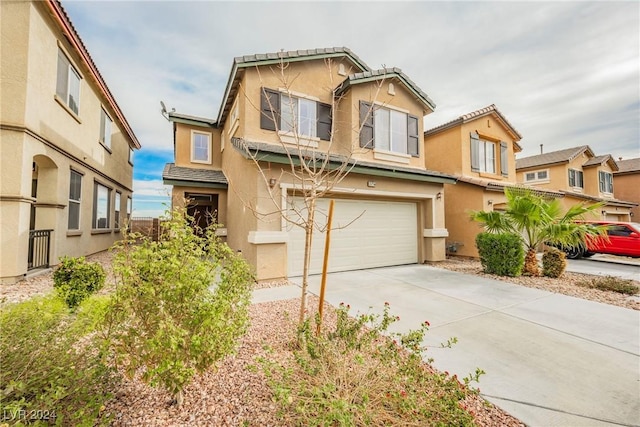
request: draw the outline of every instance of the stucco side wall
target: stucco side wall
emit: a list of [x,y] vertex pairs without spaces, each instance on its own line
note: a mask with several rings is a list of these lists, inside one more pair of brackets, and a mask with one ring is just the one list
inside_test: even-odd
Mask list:
[[[604,165],[593,166],[585,168],[584,167],[585,193],[591,195],[598,197],[609,198],[613,198],[613,193],[608,193],[600,192],[599,183],[599,171],[606,172],[612,174],[613,172],[609,164],[605,163]],[[614,193],[615,191],[615,181],[614,183]]]
[[460,182],[454,185],[449,184],[445,184],[444,198],[445,224],[450,236],[446,239],[449,247],[456,246],[456,251],[451,253],[456,255],[472,257],[478,257],[478,253],[475,245],[475,239],[477,234],[482,231],[481,226],[470,219],[470,210],[492,210],[492,205],[487,205],[487,200],[490,199],[496,204],[503,203],[505,195],[494,191],[486,195],[486,191],[481,187]]
[[[614,174],[614,194],[616,199],[639,203],[640,205],[640,172],[635,173],[623,174]],[[632,221],[636,222],[640,221],[640,206],[636,206],[629,211],[633,213]]]
[[463,152],[464,138],[462,137],[460,127],[454,127],[439,133],[425,137],[425,164],[427,169],[452,174],[462,175],[464,170],[463,167]]
[[0,61],[1,65],[0,70],[0,118],[2,123],[17,124],[24,122],[25,109],[27,93],[26,89],[27,83],[29,28],[30,3],[24,2],[2,2],[2,13],[0,17]]

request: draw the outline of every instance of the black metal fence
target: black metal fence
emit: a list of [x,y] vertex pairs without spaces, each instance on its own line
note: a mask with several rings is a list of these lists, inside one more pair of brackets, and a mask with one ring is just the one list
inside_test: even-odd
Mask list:
[[50,248],[51,234],[53,230],[29,230],[29,237],[28,262],[28,270],[40,268],[45,268],[49,267],[50,257]]

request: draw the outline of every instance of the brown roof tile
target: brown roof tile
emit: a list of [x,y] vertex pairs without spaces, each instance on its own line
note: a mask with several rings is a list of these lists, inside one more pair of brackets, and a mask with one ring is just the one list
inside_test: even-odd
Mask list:
[[453,127],[463,123],[465,123],[490,114],[496,114],[507,130],[512,133],[517,141],[521,140],[522,138],[521,134],[516,130],[506,118],[497,108],[493,103],[491,105],[475,111],[462,115],[451,121],[425,131],[425,136],[437,133]]
[[222,171],[218,170],[181,167],[176,166],[174,163],[166,163],[162,176],[164,180],[186,181],[190,182],[199,183],[228,184],[227,178]]
[[588,145],[576,147],[527,157],[516,160],[516,169],[521,169],[551,164],[568,162],[584,152],[588,152],[593,156],[593,152]]
[[616,162],[619,168],[616,173],[620,174],[627,173],[640,172],[640,158],[633,158],[631,159],[620,160]]

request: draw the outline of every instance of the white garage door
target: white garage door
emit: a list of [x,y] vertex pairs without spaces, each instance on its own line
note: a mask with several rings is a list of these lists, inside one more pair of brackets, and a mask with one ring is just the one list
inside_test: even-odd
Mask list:
[[[333,272],[387,266],[418,263],[417,207],[415,203],[348,200],[336,200],[334,210],[328,271]],[[303,228],[287,223],[288,238],[288,268],[289,276],[297,276],[302,274],[305,236]],[[315,274],[321,273],[325,239],[325,234],[315,229],[313,238],[310,273]],[[326,224],[329,201],[323,199],[318,201],[315,220],[319,224]],[[298,198],[290,198],[289,203],[305,215],[303,199]],[[291,208],[287,215],[292,219],[298,217]]]

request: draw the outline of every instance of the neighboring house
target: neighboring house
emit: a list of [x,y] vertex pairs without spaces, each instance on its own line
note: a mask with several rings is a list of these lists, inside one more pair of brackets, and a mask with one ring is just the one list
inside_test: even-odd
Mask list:
[[[619,169],[613,173],[614,189],[614,196],[618,199],[630,201],[636,204],[640,204],[640,158],[635,158],[631,159],[621,160],[616,161]],[[631,209],[631,221],[640,222],[640,207],[636,206]]]
[[618,171],[618,166],[610,154],[596,156],[588,145],[571,148],[518,159],[516,165],[519,181],[528,185],[560,192],[564,195],[563,200],[564,207],[567,208],[578,203],[588,203],[602,202],[603,205],[599,212],[599,220],[630,221],[631,208],[638,204],[629,201],[619,200],[614,197],[614,173]]
[[[517,184],[515,154],[522,150],[518,143],[522,137],[501,112],[493,104],[487,107],[461,116],[449,122],[428,130],[424,134],[426,168],[454,175],[458,179],[455,185],[445,184],[444,200],[445,212],[445,224],[449,234],[447,241],[447,249],[449,253],[477,258],[478,254],[475,244],[476,235],[482,230],[481,226],[470,219],[470,211],[486,211],[503,209],[507,198],[504,194],[504,186],[513,186]],[[544,192],[553,197],[559,197],[558,193]]]
[[[217,120],[198,118],[176,113],[167,114],[174,126],[175,162],[166,166],[163,175],[164,183],[173,185],[173,204],[178,205],[187,197],[189,209],[199,224],[206,224],[211,212],[225,228],[219,230],[231,248],[238,251],[255,267],[258,281],[302,274],[305,231],[282,218],[294,216],[296,208],[302,205],[300,181],[292,178],[289,155],[297,162],[302,149],[303,159],[328,160],[330,169],[348,163],[350,174],[335,186],[329,197],[336,199],[334,226],[343,227],[333,231],[329,271],[336,271],[444,260],[447,231],[444,227],[443,184],[456,182],[453,177],[426,169],[423,145],[422,117],[432,112],[435,106],[425,93],[398,68],[372,70],[348,48],[329,48],[238,57],[234,59]],[[315,231],[310,273],[320,273],[324,240],[322,233]],[[319,200],[317,221],[324,224],[328,200]],[[259,169],[253,159],[259,159]],[[286,65],[281,74],[280,64]]]
[[109,248],[119,236],[119,229],[131,211],[132,179],[132,149],[139,149],[140,145],[60,3],[56,0],[4,2],[0,4],[1,20],[0,135],[0,163],[1,167],[0,204],[1,229],[0,281],[13,282],[21,279],[31,269],[58,263],[60,257],[88,255]]

